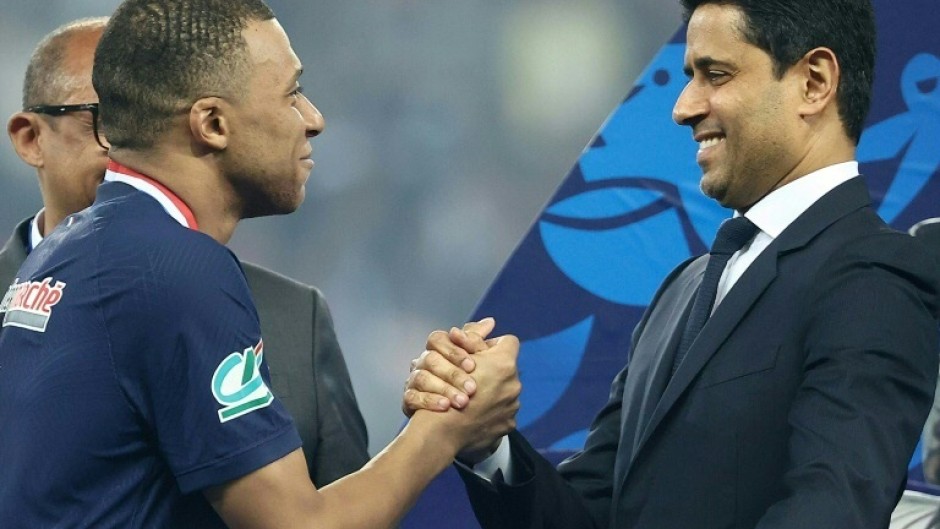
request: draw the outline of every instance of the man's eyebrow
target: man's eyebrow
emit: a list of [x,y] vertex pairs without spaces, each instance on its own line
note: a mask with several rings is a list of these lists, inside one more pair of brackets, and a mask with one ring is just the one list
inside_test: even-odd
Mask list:
[[[720,66],[726,68],[733,68],[732,64],[728,62],[716,59],[710,56],[704,56],[693,60],[694,69],[702,71],[709,69],[716,66]],[[682,69],[686,76],[691,78],[693,75],[693,68],[687,65]]]
[[290,79],[289,85],[291,86],[295,85],[303,73],[304,70],[303,67],[298,67],[300,68],[297,68],[294,74]]

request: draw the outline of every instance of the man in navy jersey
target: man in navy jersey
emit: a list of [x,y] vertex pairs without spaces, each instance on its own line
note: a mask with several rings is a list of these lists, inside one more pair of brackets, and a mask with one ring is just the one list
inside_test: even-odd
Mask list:
[[[35,216],[22,221],[0,251],[0,292],[5,292],[28,253],[67,216],[91,205],[107,166],[107,140],[98,126],[97,96],[91,82],[94,52],[107,22],[106,16],[73,21],[54,30],[38,44],[29,61],[23,87],[23,111],[15,113],[7,123],[12,145],[22,160],[36,169],[44,206]],[[253,264],[241,263],[258,310],[263,333],[273,354],[268,356],[273,391],[289,410],[301,437],[311,479],[321,487],[360,468],[368,460],[366,427],[360,413],[325,298],[315,289]]]
[[323,130],[323,117],[300,91],[301,65],[270,9],[260,0],[127,0],[114,13],[97,48],[93,79],[110,148],[108,170],[93,207],[67,217],[27,258],[2,300],[3,328],[0,339],[0,521],[2,527],[389,527],[400,517],[425,485],[460,452],[475,452],[512,428],[519,388],[515,365],[518,341],[509,335],[490,342],[491,348],[473,358],[482,382],[471,405],[439,414],[418,411],[399,437],[364,469],[318,491],[309,478],[297,431],[280,401],[270,392],[266,346],[245,278],[234,256],[224,247],[240,218],[291,212],[302,202],[305,182],[313,165],[309,139]]

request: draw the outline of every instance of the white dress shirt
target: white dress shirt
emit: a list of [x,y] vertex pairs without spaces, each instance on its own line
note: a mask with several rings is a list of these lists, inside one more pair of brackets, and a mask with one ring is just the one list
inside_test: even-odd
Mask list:
[[43,239],[42,231],[39,226],[44,222],[44,207],[32,218],[30,225],[31,225],[29,237],[29,246],[28,251],[31,252]]
[[[753,240],[730,257],[719,281],[714,310],[757,257],[795,220],[818,200],[839,185],[859,175],[857,161],[849,161],[822,168],[797,179],[773,191],[751,207],[744,215],[760,229]],[[506,483],[514,484],[513,467],[510,445],[507,437],[503,437],[496,452],[473,467],[473,472],[490,482],[497,471],[501,469]]]

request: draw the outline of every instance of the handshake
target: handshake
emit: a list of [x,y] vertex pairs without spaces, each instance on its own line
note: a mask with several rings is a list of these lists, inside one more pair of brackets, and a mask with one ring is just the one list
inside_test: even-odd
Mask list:
[[508,335],[488,339],[496,324],[491,317],[446,331],[436,330],[428,336],[425,352],[411,362],[411,370],[404,387],[402,410],[413,421],[425,421],[432,434],[462,462],[471,466],[486,458],[495,451],[503,437],[515,428],[521,388],[516,362],[520,345],[516,336]]

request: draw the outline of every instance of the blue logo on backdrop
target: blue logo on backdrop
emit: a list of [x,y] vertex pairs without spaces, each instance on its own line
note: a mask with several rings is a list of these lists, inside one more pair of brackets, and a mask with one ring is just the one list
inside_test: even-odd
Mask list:
[[869,127],[864,134],[858,150],[859,159],[863,162],[900,159],[899,166],[878,210],[880,215],[888,222],[893,222],[924,188],[940,166],[940,85],[940,59],[935,55],[928,53],[919,53],[907,62],[901,75],[899,88],[907,110]]
[[[689,176],[698,170],[695,161],[696,144],[687,128],[677,126],[671,119],[672,108],[686,82],[682,69],[683,44],[669,44],[661,52],[623,104],[614,113],[593,143],[582,155],[578,165],[584,182],[583,191],[548,206],[538,225],[546,250],[558,268],[585,290],[608,301],[627,305],[644,306],[650,300],[666,271],[690,256],[705,251],[704,240],[712,240],[716,224],[727,215],[715,202],[707,199]],[[650,237],[652,233],[669,234],[668,238]],[[693,216],[687,215],[688,210],[700,212]]]

